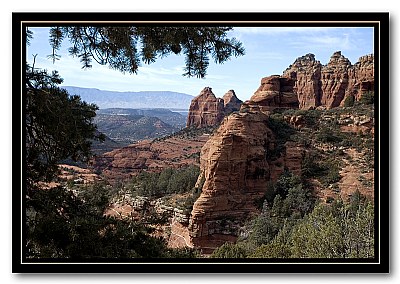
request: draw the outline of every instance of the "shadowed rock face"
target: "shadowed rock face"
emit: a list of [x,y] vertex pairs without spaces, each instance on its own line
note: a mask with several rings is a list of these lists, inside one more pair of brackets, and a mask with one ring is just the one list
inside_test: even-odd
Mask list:
[[[374,90],[374,55],[367,55],[359,58],[359,61],[349,70],[348,75],[348,88],[350,91],[345,94],[345,99],[349,95],[354,95],[356,100],[359,100],[362,94]],[[343,100],[341,104],[343,106]]]
[[187,127],[194,126],[199,128],[209,126],[213,126],[219,124],[223,120],[224,116],[234,111],[239,110],[241,105],[242,101],[237,98],[233,89],[227,92],[222,99],[215,96],[210,87],[206,87],[201,91],[199,95],[192,100],[189,110],[187,122]]
[[346,58],[339,52],[335,52],[331,57],[329,63],[322,68],[321,73],[321,85],[322,93],[320,104],[329,108],[336,107],[340,105],[341,101],[344,99],[346,91],[348,91],[349,81],[348,75],[349,69],[353,69],[352,68],[350,61]]
[[224,116],[224,101],[221,99],[216,97],[212,91],[208,86],[201,91],[199,95],[192,100],[189,110],[187,122],[188,127],[192,126],[201,127],[215,125],[221,122]]
[[239,99],[238,99],[234,91],[235,90],[229,90],[223,97],[224,105],[224,109],[225,115],[229,114],[235,111],[239,111],[242,103],[243,102]]
[[315,60],[315,56],[310,54],[297,58],[293,64],[283,72],[283,77],[290,78],[295,81],[294,90],[298,97],[300,109],[307,109],[322,106],[328,109],[342,105],[347,96],[354,96],[357,101],[363,93],[374,90],[374,59],[373,55],[367,55],[359,58],[359,60],[356,64],[352,65],[350,61],[342,55],[339,50],[332,55],[328,64],[322,66],[319,61]]

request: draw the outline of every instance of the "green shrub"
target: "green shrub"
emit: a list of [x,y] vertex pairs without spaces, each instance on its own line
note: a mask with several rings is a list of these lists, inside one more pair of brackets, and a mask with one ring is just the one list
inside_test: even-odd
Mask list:
[[354,95],[349,95],[349,97],[348,95],[344,101],[344,107],[353,107],[355,102],[355,98]]
[[199,175],[199,166],[188,166],[188,167],[176,169],[168,168],[159,173],[155,173],[143,172],[137,176],[132,179],[129,186],[131,190],[134,195],[138,195],[150,197],[160,197],[164,196],[168,194],[190,192],[195,186],[196,182]]
[[374,103],[374,92],[367,92],[363,94],[362,94],[359,101],[360,103],[365,105],[369,105]]
[[246,256],[246,251],[244,248],[237,244],[229,243],[224,243],[221,247],[217,248],[211,255],[210,257],[213,258],[245,258]]

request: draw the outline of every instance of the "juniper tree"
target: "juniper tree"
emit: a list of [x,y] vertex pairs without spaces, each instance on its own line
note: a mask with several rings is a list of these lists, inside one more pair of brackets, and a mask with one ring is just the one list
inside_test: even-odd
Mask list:
[[71,158],[76,161],[87,161],[91,156],[90,148],[92,139],[104,140],[104,136],[97,132],[93,120],[96,114],[97,106],[93,104],[89,104],[81,100],[79,96],[70,96],[65,89],[57,87],[63,80],[55,70],[51,74],[44,70],[38,69],[33,66],[26,65],[25,96],[25,155],[27,182],[28,190],[36,183],[40,181],[50,181],[56,177],[58,170],[58,164],[62,159]]

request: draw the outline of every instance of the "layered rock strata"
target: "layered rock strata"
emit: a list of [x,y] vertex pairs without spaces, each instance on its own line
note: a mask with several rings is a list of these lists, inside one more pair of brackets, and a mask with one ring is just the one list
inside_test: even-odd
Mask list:
[[202,248],[204,252],[211,251],[227,241],[234,241],[244,220],[254,214],[258,214],[259,210],[255,204],[264,194],[272,178],[277,178],[287,165],[296,172],[300,169],[301,158],[297,157],[301,151],[290,152],[287,157],[285,153],[278,161],[271,161],[267,159],[269,151],[273,151],[275,146],[275,139],[274,134],[268,126],[268,113],[276,108],[298,108],[297,96],[293,91],[293,80],[272,76],[263,79],[260,87],[250,99],[242,104],[240,112],[234,113],[224,118],[220,126],[201,149],[200,163],[201,173],[198,180],[205,180],[200,196],[194,204],[189,223],[189,228],[190,243],[195,247]]
[[349,69],[352,69],[352,66],[349,60],[342,55],[341,56],[341,52],[335,52],[331,57],[329,63],[321,69],[321,97],[320,104],[329,108],[335,107],[339,106],[341,102],[344,98],[346,93],[353,92],[353,90],[349,89]]
[[299,107],[307,109],[313,107],[320,105],[321,97],[321,70],[322,66],[320,62],[316,60],[314,54],[307,54],[307,55],[297,58],[293,64],[289,66],[289,68],[284,71],[283,76],[287,78],[291,78],[294,82],[294,91],[297,95],[299,102]]
[[187,127],[195,126],[199,128],[209,126],[214,126],[220,123],[226,115],[231,113],[240,109],[242,101],[237,98],[233,90],[228,91],[222,98],[217,98],[210,87],[207,87],[202,90],[198,96],[193,99],[189,108],[188,116],[187,121]]
[[298,99],[294,91],[294,81],[291,79],[282,77],[277,75],[266,77],[261,80],[261,84],[254,94],[250,99],[242,104],[241,108],[241,112],[262,112],[267,114],[271,111],[278,108],[298,108],[299,104]]
[[270,177],[270,167],[265,158],[272,134],[267,125],[267,117],[263,114],[237,113],[227,117],[214,135],[203,147],[201,153],[201,178],[205,179],[201,195],[195,203],[192,212],[189,227],[190,235],[194,246],[202,248],[221,245],[227,240],[227,236],[234,237],[238,224],[228,223],[227,220],[241,220],[249,213],[257,211],[253,201],[262,197]]
[[[374,56],[370,54],[360,57],[358,62],[350,69],[348,73],[349,83],[349,89],[354,90],[353,94],[356,100],[359,100],[362,94],[374,90]],[[350,95],[351,93],[345,94]]]
[[352,65],[350,61],[338,51],[332,55],[328,64],[322,65],[319,61],[315,60],[315,56],[310,54],[297,58],[294,63],[287,68],[283,73],[282,77],[289,78],[295,81],[294,92],[297,94],[301,109],[308,109],[320,106],[327,108],[337,107],[343,104],[347,96],[354,96],[356,100],[359,100],[362,94],[370,91],[374,91],[374,55],[361,56],[356,64]]

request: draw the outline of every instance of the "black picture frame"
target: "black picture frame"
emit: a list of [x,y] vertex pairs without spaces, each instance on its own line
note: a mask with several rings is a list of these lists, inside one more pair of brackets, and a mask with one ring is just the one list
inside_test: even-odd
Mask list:
[[303,273],[350,273],[354,274],[389,273],[390,263],[390,200],[388,187],[382,187],[383,182],[389,180],[389,131],[384,130],[384,126],[389,125],[389,104],[381,104],[381,99],[375,100],[375,181],[376,255],[374,259],[337,260],[317,259],[306,259],[274,260],[266,259],[240,260],[234,259],[226,260],[204,259],[183,260],[141,259],[129,261],[111,260],[91,260],[54,262],[47,260],[34,261],[26,259],[23,254],[24,232],[23,200],[24,196],[23,181],[24,177],[23,166],[24,162],[23,151],[24,143],[23,130],[23,90],[25,55],[25,35],[24,30],[26,26],[40,26],[53,24],[64,25],[80,23],[96,23],[116,25],[138,22],[148,24],[180,24],[246,26],[273,26],[282,27],[315,26],[342,27],[353,26],[374,27],[375,82],[375,94],[386,96],[389,92],[389,37],[390,33],[389,16],[388,12],[310,13],[225,13],[219,12],[207,13],[95,13],[81,12],[83,13],[12,13],[12,80],[12,143],[13,147],[12,160],[12,273],[131,273],[135,274],[180,273],[228,273],[233,274],[246,273],[250,274]]

